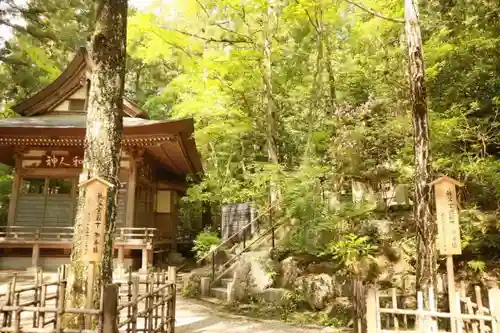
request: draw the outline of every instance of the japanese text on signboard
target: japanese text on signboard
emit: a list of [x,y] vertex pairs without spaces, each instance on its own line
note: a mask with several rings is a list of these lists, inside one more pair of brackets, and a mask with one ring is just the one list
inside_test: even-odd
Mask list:
[[439,251],[443,255],[448,255],[461,254],[461,245],[458,212],[455,184],[451,182],[445,181],[435,184],[436,206],[438,229],[438,236],[437,238]]

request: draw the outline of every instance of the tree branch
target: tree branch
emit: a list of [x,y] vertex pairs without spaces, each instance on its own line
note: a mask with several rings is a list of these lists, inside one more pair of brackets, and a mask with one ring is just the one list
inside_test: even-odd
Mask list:
[[344,0],[348,3],[354,5],[354,6],[359,8],[366,12],[371,14],[375,16],[392,22],[399,23],[404,23],[404,20],[402,19],[388,17],[373,10],[364,6],[364,5],[354,2],[350,0]]
[[173,31],[192,37],[209,42],[225,43],[234,44],[242,43],[253,44],[253,41],[246,39],[248,38],[236,39],[232,39],[222,38],[218,39],[214,38],[201,36],[188,32],[176,29],[173,29],[164,27],[164,29]]
[[56,36],[49,32],[45,32],[39,29],[37,29],[33,27],[24,27],[20,25],[14,24],[4,19],[0,18],[0,25],[4,25],[10,27],[15,30],[19,32],[28,34],[35,38],[39,39],[40,40],[51,39],[49,40],[57,41],[57,40]]

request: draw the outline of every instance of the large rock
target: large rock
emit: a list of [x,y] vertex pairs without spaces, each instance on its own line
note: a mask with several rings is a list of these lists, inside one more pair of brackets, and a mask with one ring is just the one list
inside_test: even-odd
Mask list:
[[301,267],[301,261],[294,257],[288,257],[281,262],[280,269],[280,274],[278,280],[278,287],[283,288],[293,288],[294,284],[297,280],[299,276],[303,274],[303,270]]
[[322,310],[326,308],[329,302],[330,302],[336,297],[335,284],[335,280],[332,276],[325,274],[316,275],[310,274],[298,278],[295,282],[295,289],[305,300],[313,310]]
[[234,299],[238,301],[246,301],[251,296],[260,294],[266,289],[270,287],[274,284],[274,278],[277,274],[276,263],[271,259],[268,251],[262,251],[258,252],[253,252],[243,253],[233,271],[233,283],[230,292],[234,295]]

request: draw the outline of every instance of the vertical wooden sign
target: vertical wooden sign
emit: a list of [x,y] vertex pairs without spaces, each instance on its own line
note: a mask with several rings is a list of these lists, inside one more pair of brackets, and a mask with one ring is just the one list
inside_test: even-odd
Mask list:
[[456,189],[456,185],[461,186],[459,182],[451,178],[445,176],[441,176],[430,184],[434,186],[436,208],[437,228],[437,246],[441,255],[457,255],[461,254],[461,242]]
[[85,190],[85,198],[84,215],[83,228],[84,232],[83,239],[83,257],[85,261],[92,262],[101,262],[103,253],[104,245],[105,226],[107,210],[108,189],[114,185],[98,177],[94,177],[78,185]]
[[[463,186],[458,181],[446,176],[442,176],[429,184],[434,187],[437,223],[437,247],[441,255],[446,255],[446,259],[449,301],[450,313],[454,315],[456,306],[455,301],[455,283],[454,274],[453,255],[461,254],[461,242],[458,213],[458,209],[456,191],[456,186]],[[458,325],[456,319],[450,317],[450,325],[451,333],[457,332]]]

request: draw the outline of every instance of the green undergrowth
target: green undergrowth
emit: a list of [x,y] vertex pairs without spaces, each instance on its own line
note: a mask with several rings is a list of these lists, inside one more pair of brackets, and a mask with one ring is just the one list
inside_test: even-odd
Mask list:
[[337,328],[348,328],[351,320],[351,310],[345,307],[338,307],[332,308],[322,311],[311,311],[299,304],[294,303],[282,304],[278,304],[266,303],[258,299],[252,299],[249,303],[243,304],[234,302],[223,304],[222,307],[225,312],[246,316],[253,318],[271,320],[278,320],[296,325],[319,326],[325,326]]

